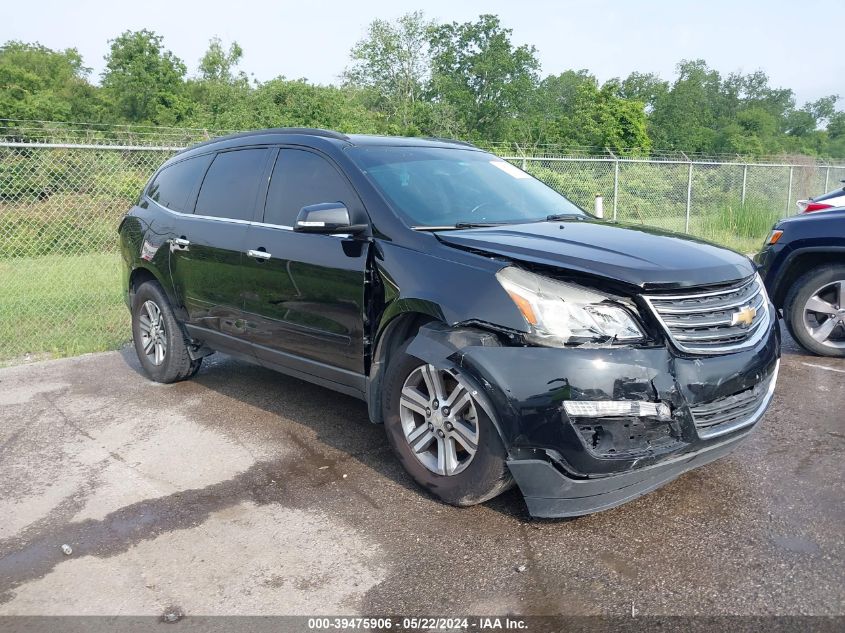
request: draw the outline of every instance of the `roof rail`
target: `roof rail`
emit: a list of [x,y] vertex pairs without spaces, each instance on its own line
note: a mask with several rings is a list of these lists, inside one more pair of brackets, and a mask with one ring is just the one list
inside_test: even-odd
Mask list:
[[429,137],[423,137],[427,140],[443,142],[446,142],[459,145],[475,148],[477,149],[477,146],[467,141],[455,139],[444,137],[437,137],[431,136]]
[[281,127],[279,128],[270,128],[240,132],[218,137],[193,145],[185,149],[191,149],[204,146],[210,144],[240,138],[270,134],[297,134],[323,137],[346,141],[351,140],[346,135],[335,131],[317,128],[297,127]]

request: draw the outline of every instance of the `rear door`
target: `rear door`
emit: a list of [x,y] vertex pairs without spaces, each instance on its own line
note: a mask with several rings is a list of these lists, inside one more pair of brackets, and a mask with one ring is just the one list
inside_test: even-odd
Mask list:
[[245,308],[249,340],[256,345],[254,353],[269,364],[281,365],[335,383],[357,388],[363,385],[364,359],[363,298],[368,242],[347,237],[300,233],[291,230],[302,206],[330,202],[343,202],[353,217],[365,217],[363,205],[345,175],[326,157],[305,149],[281,148],[275,161],[267,193],[262,222],[249,227],[246,250],[254,253],[244,261]]
[[[190,326],[231,337],[242,338],[244,331],[242,269],[247,231],[250,222],[255,218],[259,194],[271,153],[268,148],[249,148],[219,152],[214,158],[205,174],[197,195],[193,214],[184,216],[178,236],[171,247],[170,267],[175,289],[187,311]],[[192,333],[202,338],[202,331]]]

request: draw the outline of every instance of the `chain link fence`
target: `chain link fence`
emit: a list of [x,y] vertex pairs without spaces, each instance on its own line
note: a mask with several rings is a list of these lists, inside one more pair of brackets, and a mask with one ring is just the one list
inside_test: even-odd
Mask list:
[[[180,148],[168,146],[14,142],[0,142],[0,364],[117,348],[129,339],[128,312],[123,304],[116,227],[153,171]],[[831,190],[845,175],[845,165],[826,165],[810,161],[758,164],[697,161],[629,159],[613,157],[509,156],[510,160],[562,192],[588,211],[593,209],[597,193],[602,196],[606,218],[691,233],[748,252],[759,245],[774,221],[795,211],[795,200]]]
[[654,226],[707,239],[744,252],[756,250],[776,219],[797,213],[796,201],[832,190],[845,178],[845,165],[826,164],[805,158],[792,163],[755,163],[694,160],[662,160],[607,157],[528,157],[508,156],[509,160],[561,192],[585,209],[594,210],[596,197],[601,195],[604,217],[630,223]]
[[0,365],[53,356],[62,356],[117,348],[129,339],[128,313],[122,298],[116,228],[151,173],[175,151],[142,147],[113,147],[0,143]]

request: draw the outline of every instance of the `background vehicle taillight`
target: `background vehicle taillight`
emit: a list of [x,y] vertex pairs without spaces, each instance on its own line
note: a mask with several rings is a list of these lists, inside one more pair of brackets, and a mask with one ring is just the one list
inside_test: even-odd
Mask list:
[[827,204],[820,202],[813,202],[809,200],[798,200],[797,205],[800,213],[808,213],[822,210],[826,209],[833,208],[833,205]]

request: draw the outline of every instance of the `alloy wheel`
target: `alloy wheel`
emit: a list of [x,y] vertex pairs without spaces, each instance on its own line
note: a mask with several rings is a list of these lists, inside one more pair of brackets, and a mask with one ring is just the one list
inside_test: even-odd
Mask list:
[[167,347],[166,332],[161,310],[153,300],[146,300],[142,306],[139,316],[139,324],[141,336],[141,345],[144,353],[152,364],[157,366],[163,363],[166,355]]
[[477,450],[479,439],[479,422],[476,404],[469,387],[449,371],[436,369],[433,365],[427,364],[414,369],[403,384],[399,408],[400,419],[405,437],[416,459],[429,470],[437,474],[447,476],[458,474],[470,464]]
[[845,348],[845,280],[839,280],[825,284],[817,289],[810,297],[804,306],[803,315],[803,325],[808,334],[819,343],[826,346],[836,348]]

